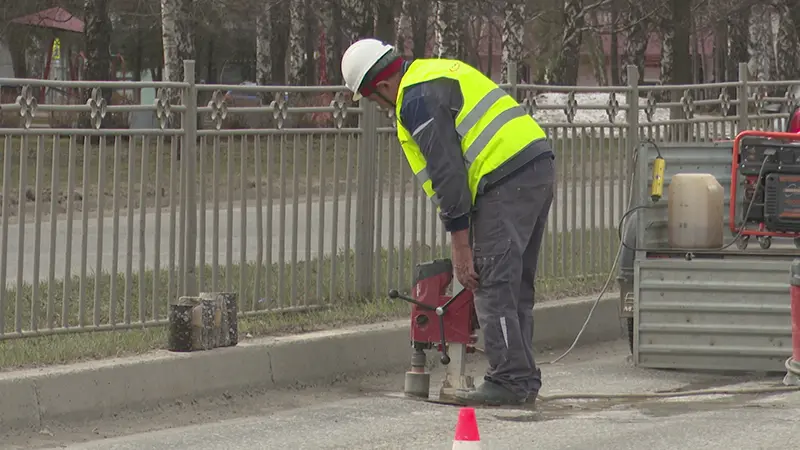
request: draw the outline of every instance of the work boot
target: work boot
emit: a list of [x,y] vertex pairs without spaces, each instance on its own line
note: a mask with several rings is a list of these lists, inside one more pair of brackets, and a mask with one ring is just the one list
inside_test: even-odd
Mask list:
[[473,390],[467,391],[457,391],[455,394],[455,399],[468,405],[483,405],[492,406],[515,405],[521,405],[525,403],[525,399],[521,398],[505,387],[493,382],[486,381]]

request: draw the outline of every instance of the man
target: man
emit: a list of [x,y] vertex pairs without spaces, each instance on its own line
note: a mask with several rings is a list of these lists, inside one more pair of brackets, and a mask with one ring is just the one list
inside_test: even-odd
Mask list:
[[410,165],[426,193],[438,207],[440,217],[451,238],[451,252],[456,277],[463,286],[474,291],[479,323],[484,333],[485,351],[490,365],[483,383],[473,391],[458,393],[457,397],[466,404],[508,405],[534,401],[541,386],[541,374],[534,361],[532,352],[534,288],[534,279],[539,251],[552,199],[555,180],[554,156],[543,131],[515,100],[482,73],[461,61],[440,59],[403,60],[393,47],[374,39],[363,39],[351,45],[343,55],[341,67],[346,86],[354,92],[354,101],[364,97],[396,112],[398,137]]

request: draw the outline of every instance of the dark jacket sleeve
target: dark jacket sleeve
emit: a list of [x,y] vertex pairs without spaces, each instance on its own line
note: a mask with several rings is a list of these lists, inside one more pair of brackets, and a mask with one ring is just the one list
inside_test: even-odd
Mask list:
[[455,117],[464,102],[456,81],[447,79],[439,79],[410,86],[404,93],[399,119],[410,133],[426,159],[428,172],[434,189],[439,197],[440,218],[448,232],[463,230],[469,228],[469,216],[472,204],[466,169],[459,139],[455,126]]

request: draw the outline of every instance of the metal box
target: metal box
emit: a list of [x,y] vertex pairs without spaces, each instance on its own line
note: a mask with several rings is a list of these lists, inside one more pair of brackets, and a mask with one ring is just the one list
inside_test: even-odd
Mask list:
[[637,366],[650,368],[774,372],[785,372],[784,363],[792,353],[789,283],[790,266],[794,255],[771,255],[763,251],[729,253],[689,260],[684,258],[644,259],[635,261],[634,360]]

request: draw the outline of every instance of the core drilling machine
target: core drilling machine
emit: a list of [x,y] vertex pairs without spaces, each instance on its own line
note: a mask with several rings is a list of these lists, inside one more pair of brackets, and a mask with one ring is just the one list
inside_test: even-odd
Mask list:
[[[416,265],[412,297],[400,294],[397,290],[391,290],[388,297],[407,301],[412,305],[410,335],[412,351],[410,370],[405,375],[404,392],[406,396],[428,400],[430,392],[430,374],[426,369],[426,351],[435,348],[441,353],[441,362],[446,368],[445,378],[439,391],[439,400],[451,400],[457,390],[474,388],[474,380],[466,374],[466,355],[475,352],[475,345],[478,340],[477,331],[479,327],[474,305],[474,297],[472,292],[453,283],[453,267],[450,259],[438,259]],[[448,296],[448,290],[456,294]]]

